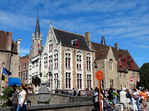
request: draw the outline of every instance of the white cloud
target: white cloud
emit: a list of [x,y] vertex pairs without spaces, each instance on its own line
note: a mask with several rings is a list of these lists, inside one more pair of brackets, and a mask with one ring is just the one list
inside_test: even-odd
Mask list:
[[135,45],[135,47],[146,49],[149,49],[149,44],[147,45]]
[[20,56],[24,56],[28,54],[29,54],[30,50],[31,49],[25,48],[22,47],[20,50]]

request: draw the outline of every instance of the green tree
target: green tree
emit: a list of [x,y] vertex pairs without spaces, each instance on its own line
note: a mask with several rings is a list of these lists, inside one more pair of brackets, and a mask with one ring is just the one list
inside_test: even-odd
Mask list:
[[144,87],[149,89],[149,63],[144,63],[142,67],[141,66],[139,73],[140,71],[140,85]]
[[6,100],[10,97],[13,92],[13,88],[9,86],[8,86],[6,87],[5,87],[2,93],[3,93],[3,94],[2,98]]

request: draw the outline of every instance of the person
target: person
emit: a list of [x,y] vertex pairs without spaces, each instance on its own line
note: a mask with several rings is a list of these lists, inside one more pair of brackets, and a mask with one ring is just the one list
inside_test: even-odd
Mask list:
[[146,110],[147,104],[147,99],[148,97],[145,89],[142,89],[142,90],[139,95],[140,95],[141,99],[142,106],[143,110]]
[[129,90],[127,88],[126,93],[127,103],[130,104],[132,103],[132,97]]
[[16,111],[18,103],[18,94],[19,94],[18,90],[17,85],[13,85],[13,89],[14,91],[12,95],[12,111]]
[[98,89],[96,87],[94,90],[93,99],[94,107],[95,111],[99,111],[99,107],[98,94]]
[[108,96],[109,94],[108,98],[110,103],[113,103],[113,85],[111,85],[108,91]]
[[85,90],[84,96],[89,96],[89,91],[87,87]]
[[24,91],[25,88],[22,84],[20,87],[20,91],[18,97],[18,103],[17,110],[15,111],[26,111],[27,101],[26,103],[26,98],[27,94],[25,90]]
[[94,91],[91,87],[90,89],[89,93],[90,91],[90,96],[93,96],[94,92]]
[[75,96],[76,96],[76,91],[73,87],[72,91],[72,95]]
[[[122,88],[122,91],[120,91],[120,103],[123,104],[124,108],[128,109],[127,108],[127,103],[126,92],[126,88]],[[122,109],[123,111],[123,108]]]
[[77,96],[81,96],[81,92],[78,88],[77,91]]
[[133,109],[134,111],[138,111],[139,107],[139,97],[137,93],[137,91],[138,90],[134,89],[132,91],[132,103]]
[[117,102],[118,93],[117,93],[116,89],[113,89],[113,105],[115,109],[115,105]]

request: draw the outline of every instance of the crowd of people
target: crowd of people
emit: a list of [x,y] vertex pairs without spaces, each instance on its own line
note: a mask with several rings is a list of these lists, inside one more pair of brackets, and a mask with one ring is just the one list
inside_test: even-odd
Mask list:
[[[85,96],[90,96],[93,98],[94,108],[95,111],[99,111],[99,110],[100,106],[101,106],[103,110],[104,111],[112,111],[116,108],[115,105],[117,104],[121,105],[122,108],[121,111],[124,109],[128,111],[130,111],[130,109],[134,111],[147,111],[147,103],[149,96],[149,91],[143,88],[138,88],[140,89],[135,88],[131,90],[124,88],[121,89],[123,90],[117,90],[112,86],[108,89],[104,90],[100,90],[100,96],[99,94],[99,90],[97,87],[93,90],[91,87],[90,90],[87,88],[86,88],[83,94]],[[13,87],[14,90],[10,99],[12,102],[12,111],[26,111],[27,101],[26,97],[29,92],[30,94],[31,89],[28,87],[24,85],[20,85],[19,87],[15,85]],[[75,96],[82,96],[82,93],[79,89],[77,90],[73,88],[72,91],[72,95]],[[99,102],[102,104],[99,106]],[[101,101],[99,101],[99,98],[100,98]]]
[[[125,109],[127,111],[147,111],[147,103],[149,96],[149,91],[146,89],[140,87],[139,89],[135,88],[131,90],[124,88],[121,89],[123,90],[116,90],[112,85],[109,89],[103,90],[100,91],[100,96],[101,104],[103,111],[112,111],[116,108],[115,105],[117,104],[121,106],[121,111],[123,111]],[[98,93],[99,91],[97,87],[93,90],[92,87],[90,90],[86,89],[84,95],[85,96],[91,96],[93,97],[94,109],[95,111],[99,111],[99,102],[98,95],[99,95]]]

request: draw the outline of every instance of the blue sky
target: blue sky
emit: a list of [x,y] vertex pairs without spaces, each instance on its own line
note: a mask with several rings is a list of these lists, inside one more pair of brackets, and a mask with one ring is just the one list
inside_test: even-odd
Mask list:
[[35,30],[35,26],[38,10],[39,12],[41,30],[43,37],[43,46],[50,26],[50,21],[52,21],[52,26],[56,28],[80,34],[84,34],[86,32],[90,32],[92,41],[100,43],[102,32],[102,26],[104,30],[104,34],[106,41],[107,45],[114,46],[114,42],[119,44],[119,48],[124,49],[128,49],[132,56],[140,67],[144,62],[149,62],[149,0],[0,0],[0,30],[8,31],[13,33],[13,39],[16,40],[22,37],[21,46],[21,51],[20,56],[28,54],[31,47],[32,41],[32,34]]

